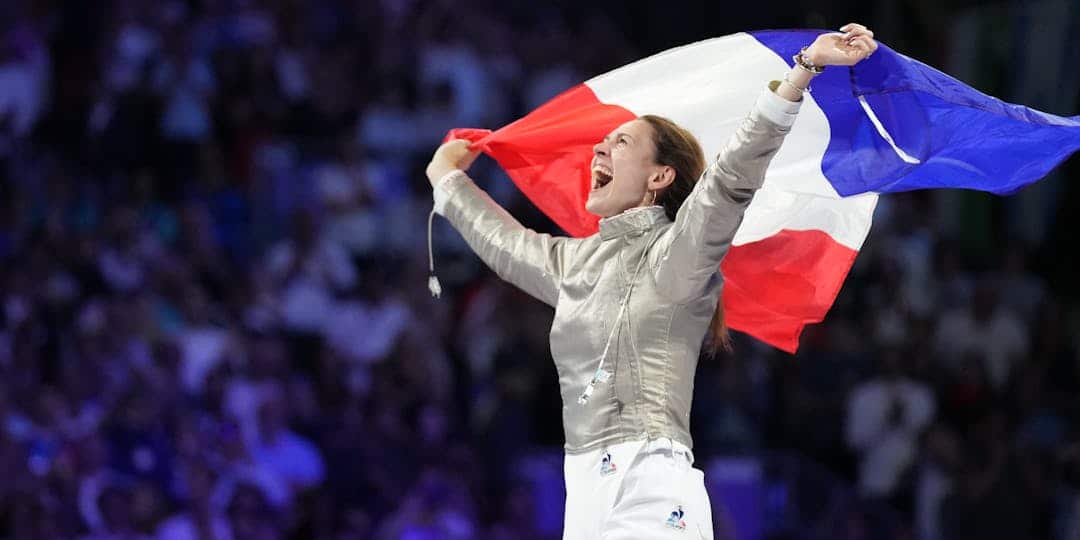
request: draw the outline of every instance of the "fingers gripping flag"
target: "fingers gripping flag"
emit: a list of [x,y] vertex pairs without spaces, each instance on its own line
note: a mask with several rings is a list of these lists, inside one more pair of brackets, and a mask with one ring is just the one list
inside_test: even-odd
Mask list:
[[[1080,147],[1080,119],[1054,116],[989,97],[932,68],[881,45],[875,55],[851,68],[831,67],[815,79],[792,130],[768,170],[763,187],[756,194],[720,268],[725,278],[724,307],[728,326],[793,353],[804,325],[824,320],[870,229],[878,194],[925,188],[966,188],[1006,195],[1040,178]],[[822,32],[809,29],[734,34],[672,49],[596,77],[561,94],[524,117],[496,131],[453,129],[448,138],[465,138],[496,160],[536,206],[572,236],[587,236],[597,231],[598,218],[584,211],[589,188],[592,146],[617,126],[645,113],[668,117],[696,134],[710,160],[718,153],[768,81],[780,79],[791,64],[792,55]]]

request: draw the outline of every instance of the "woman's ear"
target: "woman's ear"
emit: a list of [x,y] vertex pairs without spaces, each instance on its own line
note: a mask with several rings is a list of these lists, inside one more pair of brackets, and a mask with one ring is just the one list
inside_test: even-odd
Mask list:
[[656,174],[652,175],[649,180],[649,184],[648,189],[653,190],[660,190],[665,188],[672,184],[676,177],[676,172],[673,167],[664,165],[666,166],[660,166]]

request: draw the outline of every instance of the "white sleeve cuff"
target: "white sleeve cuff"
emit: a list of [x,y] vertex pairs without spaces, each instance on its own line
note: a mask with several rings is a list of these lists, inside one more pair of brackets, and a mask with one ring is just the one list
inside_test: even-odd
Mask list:
[[767,87],[760,95],[755,106],[756,110],[766,118],[776,124],[783,127],[791,127],[794,123],[803,100],[793,102],[781,97],[772,90]]
[[458,175],[466,175],[463,171],[456,169],[445,174],[434,183],[433,190],[433,209],[437,214],[445,216],[444,210],[451,197],[450,183]]

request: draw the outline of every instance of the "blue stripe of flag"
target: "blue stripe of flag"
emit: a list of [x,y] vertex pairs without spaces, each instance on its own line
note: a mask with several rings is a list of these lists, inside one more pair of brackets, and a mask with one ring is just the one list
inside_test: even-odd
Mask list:
[[[965,188],[1007,195],[1041,178],[1080,147],[1080,116],[1068,118],[1052,115],[990,97],[937,70],[881,45],[875,55],[851,68],[829,68],[812,83],[812,94],[830,122],[830,141],[822,162],[822,172],[842,196],[870,191],[895,192],[927,188]],[[811,43],[822,30],[777,30],[751,33],[757,40],[792,64],[791,57],[802,47]],[[907,161],[883,138],[858,100],[861,95],[899,149],[909,157]]]

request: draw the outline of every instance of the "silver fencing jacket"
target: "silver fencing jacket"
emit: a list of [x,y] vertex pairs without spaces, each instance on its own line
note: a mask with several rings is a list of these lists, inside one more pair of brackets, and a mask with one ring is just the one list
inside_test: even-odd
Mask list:
[[672,223],[660,206],[637,208],[600,220],[598,233],[585,238],[555,237],[526,229],[472,182],[464,172],[452,171],[435,184],[435,211],[447,218],[484,262],[502,278],[556,309],[549,342],[560,382],[567,453],[579,453],[635,439],[670,438],[692,448],[689,421],[694,380],[699,353],[724,281],[718,269],[755,191],[762,185],[765,171],[795,119],[800,103],[787,101],[766,89],[714,163],[708,167]]

